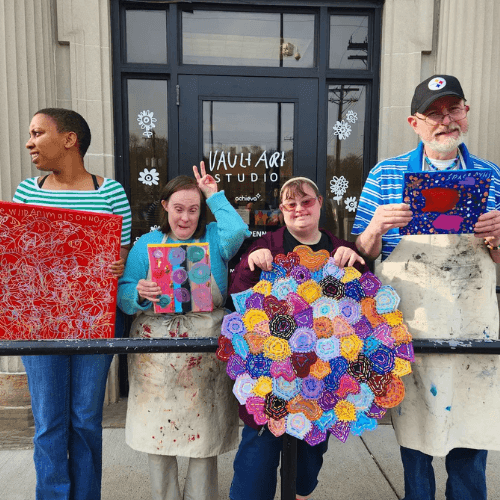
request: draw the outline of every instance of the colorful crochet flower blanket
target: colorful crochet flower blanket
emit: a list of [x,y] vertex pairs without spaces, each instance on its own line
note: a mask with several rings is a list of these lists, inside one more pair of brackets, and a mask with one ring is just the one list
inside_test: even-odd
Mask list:
[[401,377],[410,373],[414,354],[410,334],[398,309],[399,297],[392,287],[383,285],[371,271],[362,274],[353,267],[339,268],[326,249],[315,253],[308,246],[299,246],[287,255],[276,255],[271,272],[263,271],[259,282],[251,289],[232,295],[236,311],[224,317],[217,353],[219,359],[227,362],[227,374],[235,381],[233,393],[258,425],[266,425],[275,436],[287,433],[314,445],[325,440],[328,431],[344,443],[349,434],[360,435],[366,430],[373,430],[389,408],[396,407],[404,398],[404,387]]

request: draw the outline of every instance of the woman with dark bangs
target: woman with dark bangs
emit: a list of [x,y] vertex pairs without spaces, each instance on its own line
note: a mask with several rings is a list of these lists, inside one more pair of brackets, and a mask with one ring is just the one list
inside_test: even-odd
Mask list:
[[[200,176],[197,167],[193,167],[195,179],[181,175],[168,182],[161,192],[162,217],[160,229],[142,236],[131,250],[124,273],[119,285],[118,304],[126,314],[138,314],[131,328],[131,338],[218,337],[225,310],[223,306],[227,293],[227,265],[249,233],[247,226],[225,197],[224,192],[217,192],[217,184],[212,176],[207,175],[202,161]],[[237,447],[238,438],[238,418],[236,402],[231,390],[232,382],[225,372],[225,364],[217,360],[214,353],[196,354],[129,354],[129,377],[130,387],[126,423],[126,442],[130,447],[148,454],[153,500],[218,500],[217,456]],[[213,312],[189,312],[182,314],[156,314],[152,305],[160,301],[161,289],[152,278],[147,251],[148,243],[181,243],[208,242],[212,276],[211,287],[213,303]],[[177,456],[190,457],[183,495],[180,490],[178,480]],[[217,221],[206,224],[207,204]]]

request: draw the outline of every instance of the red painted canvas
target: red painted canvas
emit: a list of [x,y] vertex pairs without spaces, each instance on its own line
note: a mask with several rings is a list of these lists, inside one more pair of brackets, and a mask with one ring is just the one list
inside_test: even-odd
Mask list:
[[83,339],[114,338],[117,281],[107,270],[109,264],[119,259],[122,220],[121,216],[0,201],[0,315],[0,340]]

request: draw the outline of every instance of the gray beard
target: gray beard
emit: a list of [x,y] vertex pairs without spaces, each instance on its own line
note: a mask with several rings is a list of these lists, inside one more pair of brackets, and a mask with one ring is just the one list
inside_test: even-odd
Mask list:
[[434,151],[440,153],[450,153],[456,150],[463,141],[466,134],[459,130],[459,135],[456,139],[451,137],[444,142],[439,142],[436,140],[431,141],[427,141],[421,138],[422,142],[429,148]]

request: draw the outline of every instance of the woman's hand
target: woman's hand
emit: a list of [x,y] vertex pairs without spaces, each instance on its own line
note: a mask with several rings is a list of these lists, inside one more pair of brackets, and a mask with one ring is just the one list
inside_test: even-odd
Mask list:
[[119,278],[123,275],[125,266],[125,259],[123,258],[118,259],[120,260],[115,261],[108,266],[108,271],[112,273],[114,277]]
[[354,263],[358,262],[364,265],[366,261],[352,249],[344,246],[340,246],[336,251],[333,257],[336,265],[341,268],[346,266],[349,267],[354,265]]
[[207,199],[218,191],[217,183],[214,178],[210,175],[206,173],[204,161],[200,161],[200,168],[201,176],[198,171],[198,167],[194,164],[193,169],[194,175],[198,183],[198,186],[203,193]]
[[152,302],[159,302],[159,297],[161,294],[161,290],[160,286],[158,286],[156,282],[150,280],[140,279],[136,287],[139,295],[140,302],[145,301],[143,300],[148,300]]
[[256,266],[257,267],[265,271],[271,271],[272,269],[273,257],[269,249],[262,248],[254,251],[248,256],[248,264],[251,271],[254,271]]

